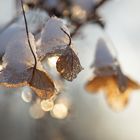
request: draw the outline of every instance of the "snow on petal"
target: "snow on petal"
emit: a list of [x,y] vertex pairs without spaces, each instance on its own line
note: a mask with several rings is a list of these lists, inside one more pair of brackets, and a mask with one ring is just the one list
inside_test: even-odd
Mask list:
[[2,58],[5,52],[7,46],[9,42],[12,42],[13,40],[14,35],[18,32],[21,32],[22,28],[20,27],[18,26],[20,25],[14,24],[13,24],[6,29],[0,34],[0,58]]
[[[34,58],[31,52],[30,48],[28,44],[27,36],[24,28],[20,28],[20,30],[15,32],[12,36],[10,41],[9,42],[6,47],[6,49],[3,59],[3,65],[4,67],[8,67],[14,70],[21,72],[34,65]],[[29,36],[30,36],[31,45],[35,53],[35,44],[33,35],[30,32]]]
[[[26,17],[28,25],[29,31],[35,35],[36,33],[41,32],[42,28],[46,25],[45,24],[47,21],[49,17],[47,13],[45,11],[37,9],[33,10],[30,10],[26,12]],[[18,24],[23,26],[24,28],[25,26],[25,24],[24,19],[22,14],[19,18],[19,20],[17,22]]]
[[[22,83],[26,83],[28,79],[29,75],[29,73],[27,73],[27,69],[34,66],[34,58],[29,47],[26,33],[24,28],[18,26],[14,26],[16,27],[11,28],[11,37],[10,35],[7,41],[7,44],[5,44],[5,52],[3,57],[2,58],[2,63],[3,69],[0,73],[0,83],[4,85],[10,86],[19,85]],[[34,38],[32,34],[29,34],[32,48],[34,48],[33,49],[35,53],[35,45]]]
[[[62,29],[66,31],[69,35],[70,34],[68,29],[65,25],[62,20],[56,17],[51,17],[46,24],[43,30],[42,30],[40,43],[37,47],[37,53],[40,59],[41,58],[46,56],[46,54],[49,54],[53,52],[54,53],[56,49],[58,53],[58,50],[64,50],[67,46],[68,42],[69,44],[69,39],[67,35],[62,31]],[[60,54],[62,52],[60,51],[59,51]]]
[[111,51],[108,47],[105,41],[106,40],[100,39],[99,39],[96,47],[95,58],[94,62],[92,66],[97,67],[111,66],[115,64],[114,63],[116,60],[115,55],[114,57]]

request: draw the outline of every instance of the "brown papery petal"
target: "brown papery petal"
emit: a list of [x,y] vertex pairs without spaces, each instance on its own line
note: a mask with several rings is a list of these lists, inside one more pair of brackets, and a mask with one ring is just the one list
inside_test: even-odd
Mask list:
[[67,47],[64,53],[64,54],[61,55],[58,59],[56,65],[57,70],[63,78],[69,81],[71,81],[76,78],[79,72],[83,69],[80,63],[79,59],[73,50],[69,47]]
[[19,72],[15,70],[13,70],[9,68],[6,67],[6,68],[1,71],[0,74],[0,85],[7,87],[14,88],[20,87],[22,86],[26,86],[27,84],[27,83],[30,73],[26,72],[28,71]]
[[[51,78],[43,71],[37,69],[31,68],[27,69],[29,70],[24,71],[19,73],[20,72],[13,71],[10,69],[4,69],[0,74],[0,85],[12,88],[16,88],[24,86],[30,86],[41,99],[48,99],[52,97],[55,94],[56,90],[53,82]],[[33,75],[33,71],[34,69],[34,73]]]
[[128,103],[128,99],[130,94],[131,94],[132,90],[139,89],[139,85],[135,82],[126,77],[127,79],[127,83],[128,83],[126,88],[123,92],[120,90],[118,85],[117,82],[116,76],[110,76],[109,78],[108,76],[107,85],[105,89],[106,95],[107,97],[107,101],[109,105],[112,109],[116,111],[120,111],[124,109]]
[[125,76],[127,81],[127,88],[126,86],[125,90],[121,91],[118,84],[117,77],[118,76],[114,75],[106,77],[106,83],[107,81],[105,90],[108,92],[113,93],[111,92],[115,93],[114,92],[117,94],[124,94],[126,92],[131,92],[133,90],[140,89],[140,88],[139,84]]
[[129,94],[130,93],[126,92],[122,94],[117,95],[119,94],[115,94],[115,92],[113,93],[108,93],[106,99],[107,97],[107,102],[110,107],[115,111],[121,111],[128,105],[129,99]]
[[[48,99],[50,98],[55,94],[56,90],[53,82],[51,78],[43,71],[35,69],[33,76],[32,78],[31,76],[31,82],[30,80],[29,85],[41,99]],[[32,69],[29,70],[32,71],[33,71],[33,67]]]
[[94,78],[87,82],[85,87],[88,92],[92,92],[95,93],[102,89],[104,89],[107,83],[106,80],[107,82],[107,77],[94,77]]

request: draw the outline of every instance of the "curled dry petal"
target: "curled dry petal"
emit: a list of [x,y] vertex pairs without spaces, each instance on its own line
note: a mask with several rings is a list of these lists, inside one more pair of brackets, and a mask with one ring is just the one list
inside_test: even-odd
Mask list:
[[126,76],[127,82],[127,87],[124,91],[120,91],[119,87],[117,83],[117,79],[116,78],[118,77],[115,77],[111,76],[113,77],[108,77],[106,88],[105,90],[106,92],[107,101],[110,107],[115,110],[118,111],[120,111],[125,108],[128,103],[129,99],[129,96],[132,91],[132,90],[139,89],[140,87],[137,83],[127,77]]
[[[32,79],[28,81],[29,85],[41,99],[48,99],[52,97],[55,93],[56,91],[55,92],[55,87],[53,82],[51,78],[43,71],[42,71],[35,69],[33,77],[32,78],[30,74],[30,79]],[[32,73],[34,69],[33,68],[31,69],[27,71],[29,71]]]
[[63,78],[69,81],[71,81],[76,78],[78,73],[83,69],[80,63],[79,59],[73,50],[69,47],[67,47],[65,51],[58,59],[56,64],[57,70]]
[[13,70],[12,69],[7,67],[8,68],[4,68],[0,73],[0,85],[8,87],[9,87],[13,88],[12,87],[16,88],[18,87],[27,85],[28,77],[29,77],[29,73],[27,73],[27,71],[20,72]]
[[93,77],[92,79],[87,82],[85,87],[88,92],[91,92],[96,93],[100,90],[101,90],[105,89],[106,85],[106,77]]
[[127,92],[122,94],[117,95],[114,93],[110,94],[112,93],[106,95],[107,102],[110,107],[115,111],[121,111],[128,105],[129,101],[129,95]]

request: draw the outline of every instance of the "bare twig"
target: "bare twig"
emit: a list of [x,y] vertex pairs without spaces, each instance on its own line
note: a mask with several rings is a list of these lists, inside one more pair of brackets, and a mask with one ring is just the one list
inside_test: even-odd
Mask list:
[[[35,60],[34,65],[33,73],[32,78],[34,75],[37,64],[37,59],[33,50],[30,42],[29,31],[28,29],[26,17],[23,5],[23,1],[21,0],[21,5],[24,18],[25,23],[26,33],[28,41],[29,46],[32,54],[33,54],[34,60],[34,62]],[[32,79],[31,78],[31,80],[32,80]]]
[[71,42],[71,38],[69,34],[62,28],[60,29],[68,36],[69,40],[68,46],[70,46],[72,41]]

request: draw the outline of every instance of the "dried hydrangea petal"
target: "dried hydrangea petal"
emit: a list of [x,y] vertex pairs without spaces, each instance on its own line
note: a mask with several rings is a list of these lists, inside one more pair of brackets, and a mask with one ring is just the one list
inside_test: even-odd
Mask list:
[[[30,77],[29,82],[28,80],[29,85],[41,99],[48,99],[50,98],[55,94],[56,90],[53,82],[51,78],[43,71],[35,69],[33,77],[32,76],[31,74]],[[32,70],[34,69],[32,69],[28,70],[29,73],[34,71]]]
[[46,99],[50,98],[55,94],[56,90],[53,82],[49,76],[43,71],[35,69],[34,74],[35,75],[32,75],[33,71],[33,68],[27,69],[29,70],[22,72],[24,73],[20,73],[13,71],[13,72],[10,70],[5,70],[0,73],[0,85],[8,87],[17,87],[26,86],[30,86],[41,99]]
[[112,108],[117,111],[119,111],[123,109],[125,109],[123,108],[127,106],[125,105],[127,105],[129,96],[132,91],[132,90],[139,89],[139,85],[138,84],[127,77],[126,76],[127,82],[127,86],[124,91],[122,91],[120,90],[118,85],[117,82],[117,77],[113,76],[111,77],[109,77],[107,83],[105,90],[105,91],[107,95],[107,101],[109,105]]
[[106,99],[109,106],[115,111],[121,111],[128,105],[129,101],[129,94],[126,93],[117,95],[112,93],[112,94],[107,95]]
[[120,87],[119,87],[117,79],[118,79],[117,75],[114,75],[110,76],[103,76],[101,77],[97,76],[92,78],[94,79],[92,79],[88,82],[87,82],[86,86],[86,90],[89,92],[96,93],[100,90],[103,90],[105,92],[108,105],[114,110],[116,111],[120,111],[124,109],[127,105],[128,104],[128,100],[129,96],[132,91],[133,90],[140,89],[140,88],[139,84],[129,78],[125,76],[125,77],[127,81],[127,86],[124,90],[120,90]]
[[3,69],[0,73],[0,85],[8,87],[13,87],[11,88],[17,87],[15,88],[22,86],[26,86],[27,84],[27,82],[29,74],[25,71],[21,72],[23,73],[19,72],[14,71],[16,70],[12,71],[13,70],[6,68],[8,69]]
[[69,47],[67,47],[67,48],[64,53],[64,54],[61,55],[58,59],[56,64],[57,70],[63,78],[69,81],[71,81],[76,78],[78,73],[83,69],[80,63],[79,59],[73,50]]
[[105,88],[106,84],[106,77],[93,77],[92,79],[87,82],[85,87],[88,92],[91,92],[96,93],[100,90]]

